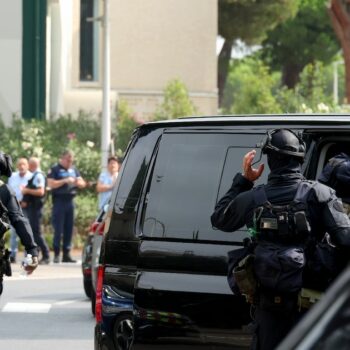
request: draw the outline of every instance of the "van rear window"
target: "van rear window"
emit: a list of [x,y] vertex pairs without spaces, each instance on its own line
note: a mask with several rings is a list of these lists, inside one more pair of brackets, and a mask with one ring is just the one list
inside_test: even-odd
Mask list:
[[[187,239],[196,240],[241,241],[246,234],[245,229],[233,235],[216,230],[211,226],[210,217],[218,200],[229,188],[235,174],[241,170],[242,159],[245,153],[255,147],[263,135],[244,134],[174,134],[168,133],[162,137],[143,213],[142,232],[145,236],[156,237]],[[267,179],[265,174],[261,181]]]

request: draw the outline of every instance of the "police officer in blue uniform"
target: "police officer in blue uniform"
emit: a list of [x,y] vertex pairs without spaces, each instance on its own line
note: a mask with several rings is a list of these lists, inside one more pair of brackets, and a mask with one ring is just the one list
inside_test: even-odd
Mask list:
[[26,187],[22,188],[23,199],[22,200],[22,208],[26,207],[27,214],[33,233],[35,241],[39,247],[42,254],[42,257],[38,264],[49,264],[50,262],[49,248],[43,235],[41,227],[43,214],[43,208],[45,199],[46,187],[46,178],[40,167],[40,160],[36,157],[31,157],[29,160],[29,169],[33,176],[30,178]]
[[48,176],[48,187],[50,187],[52,191],[52,199],[53,203],[52,214],[52,222],[54,229],[54,239],[53,243],[54,253],[54,263],[59,263],[60,261],[61,239],[63,235],[63,255],[62,262],[74,263],[76,261],[72,259],[70,253],[74,222],[74,199],[78,188],[84,188],[86,183],[77,169],[73,166],[74,156],[70,150],[66,150],[62,154],[58,163],[50,169]]
[[[305,154],[305,144],[299,135],[288,129],[277,129],[268,133],[262,145],[262,152],[266,154],[270,172],[267,184],[254,188],[254,181],[258,179],[264,170],[263,163],[256,169],[251,166],[256,153],[255,149],[249,152],[243,158],[243,172],[235,175],[231,188],[217,204],[211,218],[213,226],[223,231],[232,232],[246,225],[256,237],[255,260],[260,253],[259,264],[254,265],[256,278],[260,284],[256,302],[255,321],[256,327],[252,345],[252,349],[265,350],[273,350],[299,319],[297,300],[300,283],[304,283],[301,274],[305,265],[305,257],[303,248],[308,238],[322,239],[327,231],[330,235],[333,243],[340,247],[350,247],[350,220],[343,212],[341,202],[331,188],[317,182],[305,180],[301,172],[301,167]],[[269,263],[277,256],[294,265],[291,275],[284,275],[278,270],[276,275]],[[284,288],[276,290],[280,281]],[[302,205],[300,210],[294,210],[298,205]],[[276,276],[282,277],[277,282]],[[285,290],[289,283],[290,290]]]

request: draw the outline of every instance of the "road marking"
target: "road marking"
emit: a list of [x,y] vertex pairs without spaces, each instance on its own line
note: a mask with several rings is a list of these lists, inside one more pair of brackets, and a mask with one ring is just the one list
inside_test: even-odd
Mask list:
[[51,304],[43,303],[8,303],[2,308],[2,312],[13,313],[47,313],[49,312],[51,308]]
[[78,300],[62,300],[64,301],[59,301],[54,303],[54,305],[58,305],[62,306],[74,303]]

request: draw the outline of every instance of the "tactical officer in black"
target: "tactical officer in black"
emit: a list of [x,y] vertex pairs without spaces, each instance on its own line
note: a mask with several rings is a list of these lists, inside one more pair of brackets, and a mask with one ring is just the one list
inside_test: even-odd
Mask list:
[[344,210],[350,217],[350,157],[347,153],[342,152],[329,159],[318,180],[320,182],[332,188],[336,191],[337,196],[342,199]]
[[[11,275],[11,271],[9,261],[9,255],[8,251],[4,246],[4,234],[9,228],[9,222],[15,228],[16,232],[20,238],[21,242],[24,246],[27,253],[32,255],[32,262],[24,267],[28,274],[32,273],[36,268],[38,264],[38,256],[37,247],[34,241],[32,231],[27,218],[23,214],[14,192],[10,189],[8,185],[0,181],[0,295],[2,291],[2,280],[4,274]],[[0,151],[0,174],[7,177],[11,176],[12,170],[12,162],[10,157]]]
[[267,184],[253,188],[255,180],[259,178],[264,169],[263,163],[257,169],[251,168],[256,151],[252,150],[246,154],[243,160],[243,173],[235,175],[231,188],[217,204],[211,218],[213,226],[223,231],[232,232],[246,225],[256,240],[254,271],[259,284],[257,296],[255,317],[256,325],[255,335],[251,349],[268,350],[274,349],[294,325],[300,316],[298,312],[297,297],[303,283],[303,269],[307,262],[307,254],[306,242],[318,242],[328,232],[334,244],[340,247],[350,247],[350,220],[343,212],[341,202],[336,196],[334,190],[317,182],[305,180],[301,172],[301,167],[305,154],[305,145],[300,136],[288,129],[277,129],[268,133],[262,147],[262,152],[266,154],[270,171]]

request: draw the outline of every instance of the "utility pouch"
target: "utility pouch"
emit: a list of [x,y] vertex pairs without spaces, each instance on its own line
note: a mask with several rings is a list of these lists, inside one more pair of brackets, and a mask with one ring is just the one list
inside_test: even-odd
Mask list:
[[256,292],[257,286],[257,282],[254,273],[254,255],[250,254],[243,258],[239,263],[233,270],[233,276],[236,283],[239,289],[241,294],[245,296],[248,302],[253,302],[253,299]]
[[264,288],[275,291],[277,293],[293,293],[297,292],[301,289],[303,280],[302,276],[305,263],[304,251],[302,247],[291,247],[269,242],[262,242],[257,245],[255,251],[254,268],[255,274],[260,285]]
[[235,249],[228,252],[228,261],[227,280],[230,288],[234,295],[240,295],[241,293],[238,287],[234,276],[233,271],[239,264],[243,259],[254,252],[255,247],[255,243],[249,238],[247,238],[243,240],[244,247]]
[[323,294],[319,291],[311,289],[303,288],[302,288],[298,295],[298,302],[299,310],[304,309],[310,309],[316,302],[320,300]]

